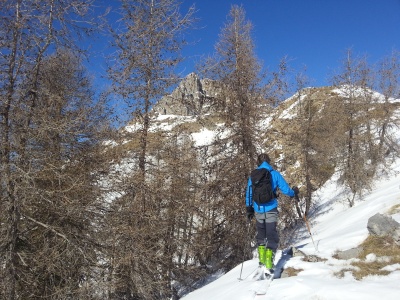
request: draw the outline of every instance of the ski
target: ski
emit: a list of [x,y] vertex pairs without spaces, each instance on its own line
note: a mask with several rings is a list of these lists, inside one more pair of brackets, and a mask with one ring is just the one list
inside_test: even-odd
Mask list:
[[252,277],[253,280],[258,280],[262,279],[263,274],[264,272],[264,268],[263,266],[259,266]]
[[274,273],[269,270],[265,269],[265,267],[259,267],[255,274],[252,278],[256,278],[257,285],[253,288],[254,293],[254,297],[265,295],[271,283],[274,278]]
[[262,285],[261,285],[256,289],[255,294],[256,296],[260,295],[264,295],[266,294],[269,287],[273,279],[273,275],[268,275],[267,278],[262,280]]

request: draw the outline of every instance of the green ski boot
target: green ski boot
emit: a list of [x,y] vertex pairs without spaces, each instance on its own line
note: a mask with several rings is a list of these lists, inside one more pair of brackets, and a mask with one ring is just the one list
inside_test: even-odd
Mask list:
[[266,250],[265,245],[259,245],[258,247],[259,263],[261,265],[265,265],[266,263]]
[[272,249],[268,248],[266,248],[265,255],[265,265],[268,270],[273,270],[274,266],[273,263],[274,255]]
[[269,270],[270,270],[274,268],[274,260],[273,262],[274,257],[274,253],[271,248],[267,248],[265,252],[265,267]]

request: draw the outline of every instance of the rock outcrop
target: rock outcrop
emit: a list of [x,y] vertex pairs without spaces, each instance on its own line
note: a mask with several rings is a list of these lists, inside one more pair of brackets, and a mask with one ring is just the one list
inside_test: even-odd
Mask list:
[[164,97],[154,106],[153,111],[159,114],[166,115],[171,114],[185,116],[196,116],[213,112],[213,106],[215,98],[221,93],[221,87],[217,82],[209,79],[200,79],[195,73],[191,73],[182,80],[179,85],[171,94]]
[[369,218],[367,226],[368,230],[371,235],[382,236],[389,236],[393,238],[394,242],[398,245],[400,245],[400,224],[391,217],[378,213],[373,216]]

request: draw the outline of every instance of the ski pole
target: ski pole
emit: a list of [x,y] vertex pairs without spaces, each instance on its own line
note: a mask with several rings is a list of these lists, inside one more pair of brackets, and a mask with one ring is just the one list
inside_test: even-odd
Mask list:
[[298,201],[299,201],[297,194],[295,199],[296,201],[296,207],[297,213],[300,218],[302,217],[302,213],[298,205]]
[[300,215],[302,215],[309,233],[315,249],[317,252],[317,249],[312,235],[309,223],[305,214],[306,213],[302,213],[301,209],[299,207],[298,203],[300,200],[297,194],[296,193],[295,198],[296,199],[295,203],[297,211]]
[[[239,281],[242,280],[241,275],[242,277],[243,266],[245,258],[245,249],[244,247],[243,253],[243,257],[241,267],[240,275],[238,279]],[[249,236],[250,230],[251,221],[249,219],[248,221],[247,236]]]

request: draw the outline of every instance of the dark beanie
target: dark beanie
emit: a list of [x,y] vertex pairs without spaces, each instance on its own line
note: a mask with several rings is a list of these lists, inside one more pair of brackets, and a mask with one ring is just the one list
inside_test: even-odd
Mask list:
[[257,159],[258,165],[262,164],[264,161],[268,163],[269,165],[270,163],[270,156],[269,158],[268,154],[264,153],[260,153],[262,154],[259,154]]

